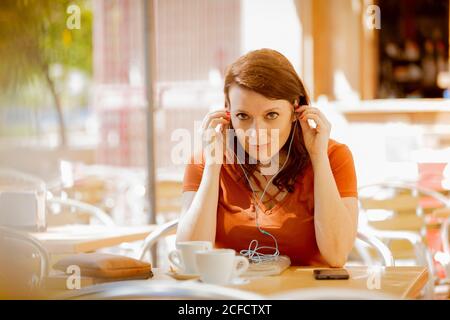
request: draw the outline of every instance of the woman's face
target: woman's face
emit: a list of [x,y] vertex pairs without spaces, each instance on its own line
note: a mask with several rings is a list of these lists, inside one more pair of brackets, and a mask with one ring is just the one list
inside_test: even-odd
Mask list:
[[289,136],[293,120],[293,105],[285,100],[271,100],[256,92],[234,85],[230,87],[229,93],[231,120],[240,144],[251,157],[258,160],[263,163],[269,163],[272,157],[276,155],[286,142]]

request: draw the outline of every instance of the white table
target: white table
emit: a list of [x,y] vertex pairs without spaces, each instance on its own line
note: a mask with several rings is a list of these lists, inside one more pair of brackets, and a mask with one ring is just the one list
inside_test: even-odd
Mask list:
[[66,226],[50,227],[44,232],[35,232],[30,234],[41,242],[45,249],[51,254],[59,254],[76,253],[91,252],[103,248],[120,245],[121,243],[138,241],[146,238],[157,226],[155,225],[133,226],[114,226],[114,227],[99,225],[64,225]]
[[[331,290],[346,289],[350,290],[352,289],[369,293],[374,291],[379,294],[384,294],[394,299],[415,299],[420,297],[420,294],[426,285],[429,277],[426,267],[386,267],[372,268],[363,266],[357,267],[346,267],[351,277],[347,280],[315,280],[313,276],[313,267],[301,267],[291,266],[280,275],[249,278],[247,283],[229,285],[223,286],[229,288],[241,290],[245,292],[261,295],[269,298],[273,295],[286,293],[292,290],[325,289]],[[159,268],[153,268],[154,277],[144,280],[135,280],[137,285],[148,282],[148,288],[151,293],[151,282],[161,280],[176,283],[190,282],[195,280],[177,280],[168,275],[165,271]],[[57,296],[68,292],[65,288],[67,275],[62,275],[59,280],[52,289],[48,291],[49,296]],[[374,272],[379,273],[379,288],[368,289],[368,278]],[[81,285],[82,288],[88,288],[98,283],[91,278],[85,278]],[[111,283],[111,285],[115,285],[120,284],[120,281]]]

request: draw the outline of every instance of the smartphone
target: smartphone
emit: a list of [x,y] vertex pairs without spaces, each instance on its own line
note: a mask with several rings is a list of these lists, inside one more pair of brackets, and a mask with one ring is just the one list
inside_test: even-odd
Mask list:
[[349,274],[347,270],[342,268],[331,268],[329,269],[314,269],[314,276],[316,280],[344,280],[349,279]]

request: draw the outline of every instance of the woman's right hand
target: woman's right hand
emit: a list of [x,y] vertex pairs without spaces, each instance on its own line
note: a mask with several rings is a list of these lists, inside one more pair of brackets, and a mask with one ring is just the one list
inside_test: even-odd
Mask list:
[[202,124],[201,133],[203,145],[203,152],[205,160],[205,164],[210,165],[216,164],[217,165],[221,165],[224,160],[224,155],[226,148],[226,131],[229,127],[230,121],[230,113],[224,109],[210,112],[204,117]]

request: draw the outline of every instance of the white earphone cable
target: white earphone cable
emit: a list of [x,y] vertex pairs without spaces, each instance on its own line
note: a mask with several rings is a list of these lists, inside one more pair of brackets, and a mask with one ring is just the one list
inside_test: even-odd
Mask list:
[[[263,261],[268,261],[275,260],[280,254],[277,241],[275,237],[271,234],[260,227],[258,220],[258,213],[259,207],[258,203],[255,203],[256,225],[259,231],[264,234],[269,236],[273,239],[275,243],[275,247],[265,246],[259,246],[258,240],[252,240],[249,245],[248,249],[244,249],[240,251],[240,254],[248,258],[252,262],[259,263]],[[286,159],[281,167],[268,182],[266,186],[263,191],[262,195],[259,200],[261,202],[264,197],[266,192],[272,181],[282,170],[286,164],[289,158],[293,141],[295,134],[297,126],[297,119],[294,124],[294,128],[290,142]],[[242,170],[247,180],[252,191],[254,198],[258,199],[254,188],[248,176],[241,163],[239,158],[232,149],[233,154],[235,155]],[[260,252],[261,249],[271,249],[275,250],[273,254],[265,254]]]

